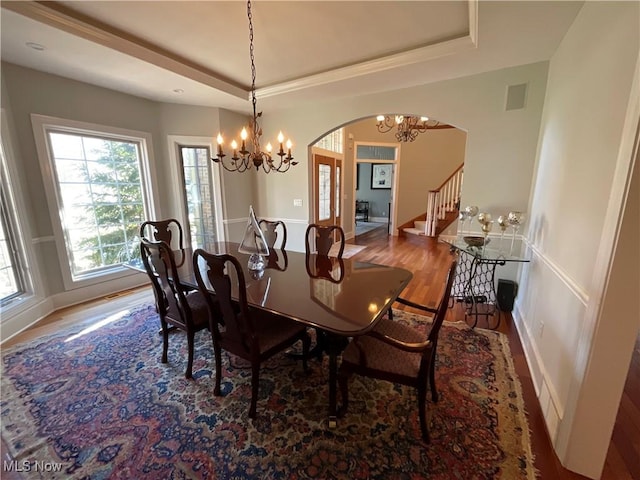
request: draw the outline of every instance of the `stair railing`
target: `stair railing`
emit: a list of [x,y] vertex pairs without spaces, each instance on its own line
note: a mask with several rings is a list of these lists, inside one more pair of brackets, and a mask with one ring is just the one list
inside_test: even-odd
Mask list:
[[427,236],[436,236],[438,220],[443,220],[446,216],[447,212],[451,212],[459,208],[460,195],[463,179],[463,169],[464,165],[460,165],[442,184],[439,188],[428,192],[426,217],[424,234]]

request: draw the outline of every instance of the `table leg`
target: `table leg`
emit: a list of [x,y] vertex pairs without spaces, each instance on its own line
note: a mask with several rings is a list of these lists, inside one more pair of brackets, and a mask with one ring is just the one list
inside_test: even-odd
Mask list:
[[338,365],[337,358],[340,353],[348,345],[348,338],[327,332],[325,334],[326,347],[329,358],[329,404],[328,427],[331,429],[337,427],[337,373]]

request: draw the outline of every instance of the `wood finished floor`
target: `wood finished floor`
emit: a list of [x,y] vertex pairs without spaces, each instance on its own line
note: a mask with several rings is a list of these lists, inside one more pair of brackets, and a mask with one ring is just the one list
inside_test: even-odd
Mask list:
[[[423,237],[396,238],[387,236],[386,227],[368,232],[349,242],[368,247],[355,255],[358,260],[402,267],[413,272],[414,277],[403,293],[403,297],[416,302],[435,306],[440,293],[438,286],[432,287],[432,278],[444,278],[450,257],[447,246]],[[603,474],[602,480],[640,480],[640,341],[639,337]],[[508,336],[516,370],[521,381],[531,434],[532,446],[540,479],[548,480],[582,479],[587,478],[564,469],[556,456],[550,442],[521,345],[509,314],[497,329]],[[112,299],[104,299],[58,311],[3,345],[5,347],[43,335],[70,323],[89,322],[110,312],[137,305],[146,301],[154,301],[150,288],[142,288]],[[447,321],[465,321],[462,306],[457,304],[448,312]],[[2,472],[0,476],[6,480],[23,478],[14,473]],[[2,442],[2,461],[10,459],[4,440]]]

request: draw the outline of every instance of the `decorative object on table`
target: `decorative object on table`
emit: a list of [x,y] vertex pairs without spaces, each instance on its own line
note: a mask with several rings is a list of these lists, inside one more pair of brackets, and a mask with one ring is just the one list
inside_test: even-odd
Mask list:
[[484,239],[483,246],[483,251],[485,246],[488,242],[488,235],[492,228],[493,224],[492,215],[486,212],[482,212],[478,214],[478,221],[481,225],[481,229],[483,234]]
[[[398,478],[496,478],[515,480],[536,480],[522,389],[505,334],[472,328],[460,323],[444,322],[439,335],[436,371],[440,401],[432,408],[431,443],[427,449],[422,442],[415,396],[411,388],[369,379],[355,379],[349,386],[355,402],[334,430],[326,431],[327,359],[309,364],[310,373],[305,375],[290,357],[278,355],[265,362],[261,375],[260,393],[272,397],[253,422],[247,420],[252,372],[248,362],[222,351],[223,395],[213,396],[214,370],[212,336],[204,330],[195,335],[194,380],[186,381],[182,375],[187,335],[174,335],[167,364],[161,364],[158,354],[163,339],[157,333],[158,316],[151,301],[141,309],[121,312],[117,319],[91,331],[82,331],[87,325],[65,326],[52,335],[3,349],[1,433],[12,457],[40,462],[45,465],[61,465],[60,478],[70,479],[104,477],[127,471],[129,478],[249,478],[266,471],[265,478]],[[430,323],[426,317],[396,309],[393,320],[427,333]]]
[[501,230],[500,241],[499,249],[501,252],[503,245],[503,240],[504,234],[509,225],[508,221],[508,217],[504,215],[500,215],[497,220],[497,222]]
[[482,236],[465,236],[464,235],[463,240],[469,247],[481,247],[490,242],[490,239]]
[[518,211],[511,211],[508,215],[507,220],[509,224],[513,229],[513,233],[510,251],[510,254],[513,254],[514,242],[520,227],[525,221],[525,213]]
[[210,159],[216,163],[220,163],[226,170],[231,171],[243,172],[254,166],[258,171],[261,167],[265,173],[274,172],[287,172],[292,165],[299,163],[294,161],[291,151],[292,145],[291,140],[287,140],[285,153],[284,137],[281,131],[278,136],[279,149],[276,155],[281,158],[275,162],[272,156],[272,148],[271,143],[267,143],[265,152],[261,149],[260,140],[262,129],[259,124],[259,119],[263,112],[257,112],[256,87],[255,88],[256,73],[253,41],[254,37],[251,6],[251,0],[247,2],[247,13],[249,24],[249,48],[252,74],[251,95],[253,110],[253,118],[250,124],[252,131],[252,136],[250,140],[252,144],[252,151],[247,150],[246,143],[248,135],[246,128],[242,128],[240,151],[235,138],[231,143],[233,154],[231,162],[225,163],[224,159],[226,155],[223,150],[224,140],[220,132],[217,136],[217,155]]
[[269,255],[269,247],[262,231],[259,225],[254,211],[252,206],[250,206],[250,211],[244,235],[241,243],[238,249],[240,253],[250,254],[248,265],[249,270],[256,271],[260,271],[264,269],[267,263],[264,257]]
[[396,139],[401,142],[413,142],[417,137],[419,133],[423,133],[430,129],[441,129],[454,128],[450,125],[441,123],[435,120],[431,120],[427,117],[422,117],[406,115],[378,115],[376,118],[376,124],[377,128],[380,133],[387,133],[397,126],[397,130],[395,134]]
[[478,219],[477,217],[478,222],[482,225],[492,222],[492,216],[490,213],[482,212],[478,214]]
[[464,210],[467,215],[467,219],[469,222],[469,232],[471,232],[471,226],[473,218],[478,214],[479,210],[480,209],[476,206],[466,206]]
[[483,249],[484,251],[484,247],[488,244],[490,239],[488,237],[489,233],[491,232],[494,221],[486,221],[482,223],[481,231],[482,230],[484,236],[484,240]]
[[464,236],[464,227],[465,223],[469,217],[468,213],[464,210],[460,210],[459,212],[460,228],[459,233]]
[[371,175],[371,189],[391,189],[392,185],[393,171],[393,164],[372,164]]

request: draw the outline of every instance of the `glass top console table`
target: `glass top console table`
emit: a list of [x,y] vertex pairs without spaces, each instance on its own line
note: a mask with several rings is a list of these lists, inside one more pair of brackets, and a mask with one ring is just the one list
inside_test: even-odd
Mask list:
[[465,319],[469,324],[469,318],[473,322],[470,326],[475,327],[478,322],[478,318],[482,316],[486,317],[488,327],[495,330],[500,324],[501,309],[499,304],[495,286],[495,276],[496,268],[512,262],[517,263],[530,262],[530,257],[520,249],[511,252],[508,247],[502,248],[502,244],[495,248],[489,244],[477,247],[469,246],[462,238],[458,238],[443,241],[459,252],[459,259],[451,295],[453,301],[460,302],[465,305]]

